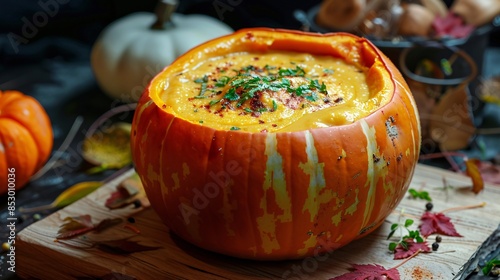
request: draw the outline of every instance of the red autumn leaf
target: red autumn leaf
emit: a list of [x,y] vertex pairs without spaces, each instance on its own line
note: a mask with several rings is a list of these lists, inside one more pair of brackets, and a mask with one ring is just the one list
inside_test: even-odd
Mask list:
[[452,219],[441,213],[431,213],[430,211],[426,211],[421,217],[421,225],[419,226],[421,234],[426,237],[434,233],[442,234],[443,235],[461,237],[461,236],[456,230],[452,222],[450,220]]
[[407,244],[407,248],[405,248],[400,244],[398,244],[398,245],[395,249],[394,259],[404,259],[409,257],[416,253],[416,252],[420,250],[422,252],[429,252],[432,250],[429,246],[426,241],[422,242],[416,242],[411,238],[409,238],[405,240],[405,242]]
[[378,265],[374,265],[368,264],[364,265],[352,264],[351,272],[329,279],[332,280],[386,280],[400,280],[400,275],[397,269],[395,268],[390,269],[386,269],[382,266]]
[[130,238],[123,239],[98,242],[93,245],[101,250],[112,254],[123,255],[129,254],[137,252],[153,250],[160,248],[161,247],[155,247],[142,245],[134,241],[127,240]]
[[478,166],[480,163],[480,161],[476,159],[467,159],[469,160],[465,161],[466,167],[466,174],[470,177],[471,177],[473,184],[472,191],[476,194],[477,194],[484,189],[484,182],[480,171]]
[[68,239],[84,233],[93,230],[94,226],[91,220],[91,215],[80,215],[82,216],[70,217],[66,217],[63,221],[65,222],[60,228],[58,232],[57,239]]

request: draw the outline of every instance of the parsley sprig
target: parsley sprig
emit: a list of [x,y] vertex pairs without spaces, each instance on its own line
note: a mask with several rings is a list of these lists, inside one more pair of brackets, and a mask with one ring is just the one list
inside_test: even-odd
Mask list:
[[411,197],[415,199],[418,198],[428,201],[432,201],[432,200],[428,192],[426,191],[418,191],[412,188],[411,187],[408,191]]
[[[390,242],[389,247],[389,251],[394,251],[399,244],[406,250],[408,250],[408,244],[406,240],[411,239],[418,243],[424,242],[424,238],[420,236],[419,230],[410,230],[409,227],[415,222],[411,219],[406,219],[404,223],[405,224],[395,223],[391,225],[391,231],[386,239],[390,239],[398,230],[400,233],[400,240],[397,242]],[[406,234],[401,233],[405,232]]]

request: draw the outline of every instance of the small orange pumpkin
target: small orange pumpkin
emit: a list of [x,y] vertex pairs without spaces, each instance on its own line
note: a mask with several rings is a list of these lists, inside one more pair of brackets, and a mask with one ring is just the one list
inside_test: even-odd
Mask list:
[[50,120],[46,112],[40,103],[34,98],[17,91],[0,91],[0,194],[6,193],[9,186],[15,186],[16,190],[20,189],[30,180],[31,176],[39,170],[44,164],[48,158],[51,152],[53,144],[53,134]]
[[[416,106],[406,83],[394,64],[368,40],[347,33],[318,34],[293,31],[258,28],[244,30],[210,41],[191,50],[179,58],[155,77],[140,99],[133,119],[131,143],[134,163],[153,207],[169,228],[180,237],[203,248],[236,257],[265,260],[293,259],[306,257],[336,249],[368,234],[380,226],[403,197],[409,185],[420,150],[420,128]],[[185,120],[175,112],[176,108],[184,106],[192,107],[193,98],[172,105],[165,102],[169,97],[165,90],[172,86],[171,77],[185,78],[202,62],[215,63],[214,57],[228,57],[237,60],[238,54],[252,52],[252,61],[263,61],[262,56],[268,52],[305,53],[338,58],[363,70],[371,93],[389,89],[386,103],[375,103],[375,111],[350,123],[289,131],[246,131],[242,128],[213,128],[207,123]],[[263,113],[271,116],[284,106],[281,102],[278,107]],[[222,119],[231,113],[228,108],[216,118]],[[185,86],[172,89],[181,93],[186,91]],[[351,109],[362,111],[363,104],[359,104]],[[285,70],[283,75],[294,74],[292,70]],[[201,87],[200,95],[207,89],[210,85]],[[211,83],[212,77],[199,81]],[[242,84],[234,79],[229,85]],[[347,78],[336,83],[349,83]],[[239,94],[240,87],[231,94]],[[249,77],[259,76],[253,72]],[[311,84],[319,84],[310,79]]]

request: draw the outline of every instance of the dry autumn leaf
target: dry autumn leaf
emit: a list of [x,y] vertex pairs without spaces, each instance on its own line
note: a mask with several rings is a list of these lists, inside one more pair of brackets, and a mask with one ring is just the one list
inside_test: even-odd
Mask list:
[[466,172],[467,176],[471,177],[473,183],[472,190],[476,195],[484,189],[484,183],[481,172],[480,171],[478,167],[479,163],[481,162],[477,159],[469,159],[465,161],[466,167]]
[[94,229],[94,225],[90,215],[83,215],[79,216],[71,217],[66,217],[63,221],[65,222],[60,228],[58,232],[57,239],[68,239],[76,236],[90,231]]
[[353,264],[351,270],[353,271],[330,279],[331,280],[360,280],[371,279],[375,280],[379,279],[396,280],[400,280],[400,275],[397,268],[387,269],[382,266],[375,264],[369,264],[363,265]]
[[464,83],[456,88],[449,88],[433,109],[429,125],[429,129],[431,138],[438,143],[442,151],[451,151],[466,148],[476,131],[469,108],[468,99],[468,89]]
[[142,245],[135,241],[130,241],[128,237],[124,239],[114,240],[97,242],[93,245],[97,248],[101,250],[112,254],[123,255],[129,254],[137,252],[153,250],[160,248],[161,247],[148,246]]
[[87,214],[88,215],[83,215],[71,217],[67,217],[63,220],[64,224],[60,226],[60,228],[58,232],[57,239],[69,239],[88,232],[93,231],[98,233],[103,231],[108,228],[118,224],[122,222],[122,219],[118,218],[111,219],[109,218],[103,220],[97,224],[93,224],[91,216]]
[[26,213],[29,212],[43,211],[66,206],[84,197],[103,185],[103,183],[98,181],[88,181],[86,182],[81,182],[74,185],[70,187],[64,191],[51,203],[47,205],[44,205],[31,208],[20,208],[20,212]]
[[149,207],[150,203],[148,199],[144,189],[141,181],[137,173],[133,173],[131,176],[123,180],[117,187],[116,191],[112,192],[106,201],[105,206],[110,209],[116,209],[125,207],[131,204],[135,204],[137,208],[141,206],[145,208]]
[[136,172],[130,177],[123,180],[117,187],[116,191],[112,192],[109,197],[105,202],[105,206],[110,209],[116,209],[124,207],[132,203],[137,199],[136,197],[140,194],[145,196],[143,189],[142,184]]
[[98,131],[89,137],[85,138],[82,148],[82,155],[84,159],[97,166],[88,171],[94,173],[108,169],[118,169],[124,167],[132,162],[130,143],[131,124],[120,122],[121,123],[116,123],[105,129]]

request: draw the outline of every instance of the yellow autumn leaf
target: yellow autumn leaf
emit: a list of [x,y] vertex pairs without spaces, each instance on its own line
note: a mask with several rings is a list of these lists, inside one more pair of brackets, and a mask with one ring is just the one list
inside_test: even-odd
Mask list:
[[82,155],[84,159],[90,163],[95,165],[96,167],[90,170],[90,173],[94,173],[108,169],[119,169],[131,163],[132,159],[130,145],[131,123],[118,122],[105,129],[96,131],[92,136],[85,138],[82,148]]
[[98,181],[87,181],[85,182],[81,182],[74,185],[70,187],[64,191],[58,196],[56,198],[52,203],[45,205],[29,208],[23,208],[25,207],[20,208],[20,212],[33,212],[53,209],[56,208],[60,208],[68,205],[86,196],[104,184]]
[[478,165],[479,160],[477,159],[469,159],[465,161],[466,167],[466,174],[471,178],[473,183],[472,190],[476,195],[484,189],[484,182],[481,174],[479,170]]

